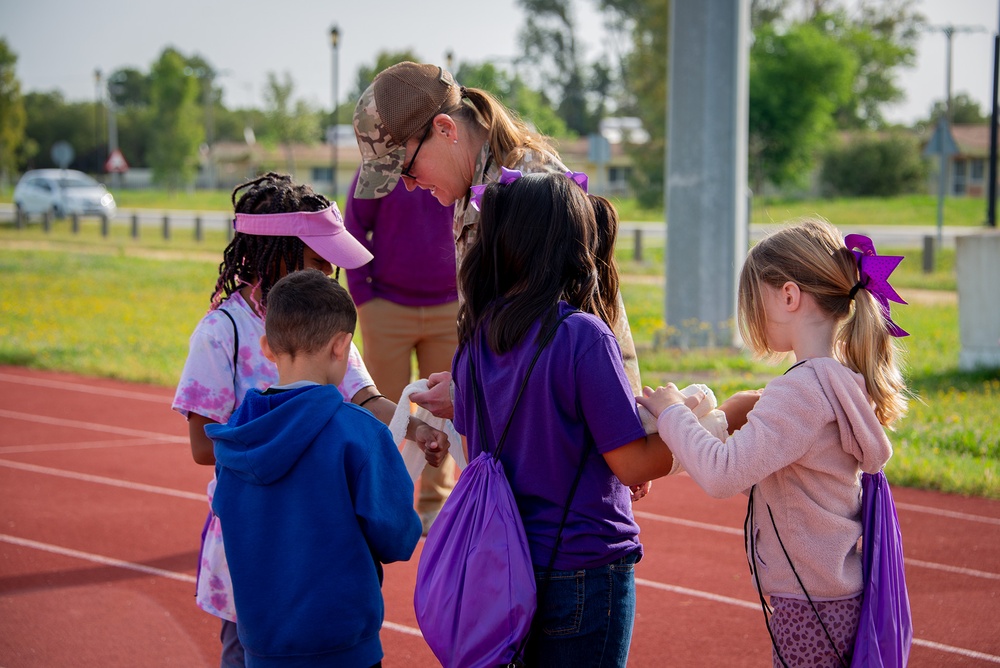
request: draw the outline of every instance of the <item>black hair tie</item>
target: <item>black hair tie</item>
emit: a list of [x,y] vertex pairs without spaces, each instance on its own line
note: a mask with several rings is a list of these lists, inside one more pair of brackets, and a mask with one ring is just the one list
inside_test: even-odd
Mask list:
[[849,299],[853,301],[859,289],[866,287],[870,277],[865,277],[865,279],[858,281],[852,288],[849,293]]

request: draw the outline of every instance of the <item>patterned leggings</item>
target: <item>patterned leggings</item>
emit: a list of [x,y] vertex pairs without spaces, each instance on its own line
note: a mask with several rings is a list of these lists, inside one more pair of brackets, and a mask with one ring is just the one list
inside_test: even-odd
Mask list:
[[773,612],[770,623],[775,642],[780,653],[772,652],[774,668],[805,666],[828,668],[839,668],[850,664],[861,611],[863,596],[848,599],[827,601],[814,601],[815,606],[845,663],[841,663],[809,602],[804,600],[772,596],[770,602]]

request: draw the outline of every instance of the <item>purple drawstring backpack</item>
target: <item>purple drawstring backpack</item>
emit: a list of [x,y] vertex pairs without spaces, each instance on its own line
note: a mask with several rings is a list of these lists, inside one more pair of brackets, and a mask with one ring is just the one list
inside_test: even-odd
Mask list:
[[[537,605],[535,576],[527,539],[513,493],[499,457],[517,405],[541,351],[553,337],[560,323],[573,311],[558,320],[540,344],[523,380],[508,421],[493,454],[487,451],[482,402],[476,385],[475,366],[470,353],[473,376],[472,385],[483,450],[462,472],[454,488],[428,533],[418,565],[414,596],[416,618],[425,640],[444,668],[480,668],[503,665],[519,666]],[[581,466],[567,502],[567,509],[580,478]],[[557,550],[562,529],[561,525],[556,540]]]
[[893,500],[884,472],[873,474],[862,473],[862,550],[864,586],[864,595],[860,620],[851,664],[852,668],[870,667],[899,668],[906,665],[913,636],[912,622],[905,579],[901,533]]
[[[863,598],[859,623],[849,668],[902,668],[906,666],[912,641],[912,622],[905,579],[902,539],[894,504],[886,477],[882,470],[875,474],[862,473],[862,556]],[[752,534],[748,529],[753,514],[755,485],[750,492],[747,517],[744,527],[751,553],[755,551]],[[756,582],[768,629],[778,659],[782,665],[787,666],[771,634],[767,607],[757,578]],[[816,612],[817,618],[828,639],[833,642],[823,620]],[[784,551],[769,505],[768,512],[779,542]],[[841,665],[847,668],[847,661],[834,647]],[[813,602],[799,578],[799,583],[811,606]],[[798,574],[786,551],[786,559],[798,579]],[[750,558],[752,572],[756,579],[758,575]]]

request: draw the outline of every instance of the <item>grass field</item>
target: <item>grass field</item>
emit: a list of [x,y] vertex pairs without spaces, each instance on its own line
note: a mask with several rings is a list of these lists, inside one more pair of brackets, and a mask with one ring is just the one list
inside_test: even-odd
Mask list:
[[[133,240],[121,221],[105,239],[94,221],[83,225],[79,234],[70,234],[68,221],[56,221],[52,233],[44,234],[36,224],[22,231],[0,222],[0,271],[5,278],[0,297],[0,363],[171,385],[175,384],[187,353],[187,337],[207,308],[225,238],[221,232],[209,232],[201,244],[179,234],[169,241],[157,238]],[[942,249],[935,274],[922,274],[919,261],[905,261],[894,276],[894,284],[907,299],[909,290],[937,289],[940,298],[909,299],[911,305],[893,308],[893,318],[913,335],[903,341],[907,379],[916,397],[892,438],[897,451],[886,473],[895,484],[1000,498],[1000,370],[966,373],[958,371],[958,309],[954,295],[954,250]],[[751,360],[743,351],[727,348],[684,350],[655,346],[664,324],[663,248],[648,247],[643,265],[631,261],[625,251],[619,254],[624,281],[622,289],[646,384],[705,382],[722,398],[737,390],[762,386],[785,368]],[[883,255],[899,252],[880,248]]]

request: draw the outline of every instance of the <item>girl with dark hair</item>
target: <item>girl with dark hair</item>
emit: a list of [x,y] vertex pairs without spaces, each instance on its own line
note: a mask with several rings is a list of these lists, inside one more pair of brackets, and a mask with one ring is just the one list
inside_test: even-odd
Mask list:
[[[455,381],[454,423],[471,460],[484,451],[491,452],[515,405],[501,459],[521,515],[538,582],[539,606],[524,654],[527,666],[626,666],[635,610],[634,565],[642,554],[628,488],[671,472],[672,456],[658,435],[646,436],[624,368],[620,348],[610,328],[618,295],[602,291],[602,280],[618,278],[606,252],[598,269],[593,248],[614,248],[614,213],[607,201],[589,195],[567,176],[554,174],[518,174],[504,170],[500,183],[486,185],[472,200],[482,208],[479,233],[459,271],[459,284],[466,297],[459,314],[459,348],[451,370]],[[550,343],[542,348],[518,402],[518,392],[541,342],[554,329]],[[473,387],[486,400],[479,416]],[[567,498],[571,498],[565,521],[561,521]]]
[[[314,268],[330,276],[336,267],[356,268],[371,260],[371,254],[347,232],[337,206],[307,186],[293,183],[288,175],[268,173],[239,186],[232,193],[235,235],[225,250],[208,311],[191,335],[189,353],[171,407],[187,418],[193,459],[199,464],[215,465],[213,444],[203,430],[207,423],[226,423],[249,389],[263,390],[278,381],[277,367],[265,358],[260,345],[269,291],[282,276],[299,269]],[[221,667],[244,666],[243,649],[237,636],[231,584],[219,520],[210,511],[203,534],[197,581],[197,605],[223,620]],[[395,404],[379,394],[365,367],[360,354],[352,342],[346,376],[338,387],[345,399],[371,410],[380,420],[388,424],[395,412]],[[408,426],[414,440],[430,449],[427,460],[433,464],[445,448],[444,435],[415,420]],[[207,489],[210,506],[216,482],[214,476]]]

